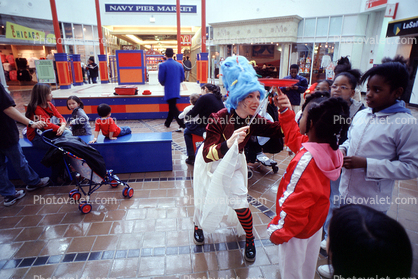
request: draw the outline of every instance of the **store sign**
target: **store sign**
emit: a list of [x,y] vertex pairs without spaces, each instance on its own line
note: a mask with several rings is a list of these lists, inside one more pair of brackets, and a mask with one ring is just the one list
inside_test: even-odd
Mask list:
[[181,35],[181,46],[190,46],[192,45],[191,40],[191,35]]
[[37,77],[39,83],[56,83],[55,73],[52,60],[35,60],[36,73]]
[[[136,12],[169,13],[176,13],[176,5],[163,5],[139,4],[141,5],[133,4],[105,4],[105,12]],[[197,5],[180,5],[180,13],[197,13]]]
[[387,0],[367,0],[366,3],[366,9],[365,7],[366,11],[368,9],[375,8],[375,7],[387,4]]
[[38,30],[33,29],[20,25],[6,21],[6,38],[13,39],[36,41],[43,40],[45,37],[45,33]]
[[418,32],[418,17],[414,18],[412,18],[400,20],[389,22],[386,37],[402,36],[406,35],[417,34]]

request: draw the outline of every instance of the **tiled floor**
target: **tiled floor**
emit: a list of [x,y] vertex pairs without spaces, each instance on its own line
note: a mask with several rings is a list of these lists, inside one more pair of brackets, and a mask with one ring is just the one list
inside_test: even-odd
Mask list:
[[[274,156],[281,170],[275,175],[271,169],[263,166],[254,167],[254,176],[249,182],[249,198],[252,204],[250,208],[253,214],[257,251],[257,258],[253,264],[243,259],[243,237],[237,237],[235,228],[225,227],[222,233],[206,234],[206,245],[198,247],[193,244],[193,203],[190,198],[193,194],[192,182],[193,168],[185,163],[185,146],[182,134],[173,132],[173,172],[161,172],[121,174],[120,178],[128,182],[135,191],[133,199],[122,198],[121,189],[104,186],[91,196],[94,200],[93,211],[86,215],[81,214],[77,205],[70,202],[67,194],[74,186],[49,187],[30,193],[15,205],[7,208],[0,204],[0,278],[67,278],[247,278],[279,278],[278,248],[269,241],[266,232],[266,227],[275,211],[275,200],[278,184],[291,158],[284,151]],[[388,214],[402,223],[406,228],[414,247],[414,273],[418,275],[418,205],[393,205]],[[119,121],[119,125],[129,125],[135,133],[163,131],[173,131],[177,129],[175,123],[167,130],[163,125],[163,120],[137,120],[133,121]],[[418,199],[417,180],[397,182],[393,197]],[[26,91],[15,91],[13,95],[16,100],[27,100]],[[327,258],[319,253],[318,265],[327,263]],[[22,102],[18,101],[18,109],[22,111]],[[19,180],[14,182],[23,187]]]

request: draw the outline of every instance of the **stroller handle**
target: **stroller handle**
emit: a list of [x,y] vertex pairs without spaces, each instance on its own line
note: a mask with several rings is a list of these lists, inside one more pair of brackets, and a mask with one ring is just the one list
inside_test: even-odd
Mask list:
[[51,132],[54,130],[52,129],[48,129],[44,131],[37,129],[37,132],[43,141],[48,145],[58,149],[61,151],[64,151],[61,147],[57,146],[54,144],[53,144],[52,140],[47,137],[46,134],[46,133]]

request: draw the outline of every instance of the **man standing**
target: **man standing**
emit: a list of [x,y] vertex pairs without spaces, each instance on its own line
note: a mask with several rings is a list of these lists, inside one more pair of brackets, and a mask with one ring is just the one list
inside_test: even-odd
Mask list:
[[185,73],[185,79],[188,83],[189,81],[189,77],[192,66],[190,59],[189,61],[189,56],[187,56],[185,62],[184,60],[183,65]]
[[16,125],[15,120],[26,125],[39,129],[47,125],[46,123],[41,121],[35,122],[27,118],[18,111],[15,107],[15,103],[9,94],[5,91],[4,87],[0,83],[0,134],[2,135],[0,138],[0,193],[4,198],[4,206],[10,206],[16,203],[16,201],[24,197],[26,193],[22,190],[16,191],[15,187],[8,178],[7,166],[6,165],[7,160],[10,160],[15,170],[23,181],[27,184],[26,189],[30,191],[43,187],[49,184],[49,177],[39,178],[39,175],[29,166],[25,157],[19,144],[19,132]]
[[298,112],[301,101],[301,93],[304,93],[308,87],[308,84],[307,79],[301,76],[297,75],[299,68],[300,67],[296,64],[292,64],[290,67],[290,75],[283,78],[286,79],[295,79],[299,80],[299,82],[289,87],[280,87],[281,91],[287,95],[291,103],[292,107],[296,114]]
[[181,128],[185,128],[183,120],[178,118],[179,111],[176,105],[177,99],[181,98],[180,97],[180,83],[184,81],[184,71],[182,65],[176,61],[172,58],[174,54],[172,48],[167,48],[166,53],[167,61],[160,64],[159,69],[158,75],[158,79],[161,85],[164,86],[164,93],[165,91],[164,100],[169,104],[169,110],[167,118],[164,124],[167,128],[169,127],[174,117]]
[[87,69],[89,73],[89,84],[91,79],[92,81],[93,84],[97,83],[98,71],[98,66],[95,62],[94,64],[94,58],[95,57],[91,56],[88,61]]

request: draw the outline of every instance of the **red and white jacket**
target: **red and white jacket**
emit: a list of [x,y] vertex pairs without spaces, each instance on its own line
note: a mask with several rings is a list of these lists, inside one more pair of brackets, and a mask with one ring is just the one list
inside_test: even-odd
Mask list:
[[267,230],[271,241],[276,244],[281,244],[288,241],[294,237],[302,239],[307,239],[317,232],[324,224],[329,209],[330,185],[330,179],[335,180],[339,177],[343,161],[343,154],[338,150],[333,150],[328,143],[322,143],[308,142],[308,136],[300,134],[299,128],[295,120],[295,113],[289,110],[279,115],[279,121],[285,136],[285,144],[296,154],[289,164],[283,177],[279,185],[276,202],[276,215],[270,223]]

